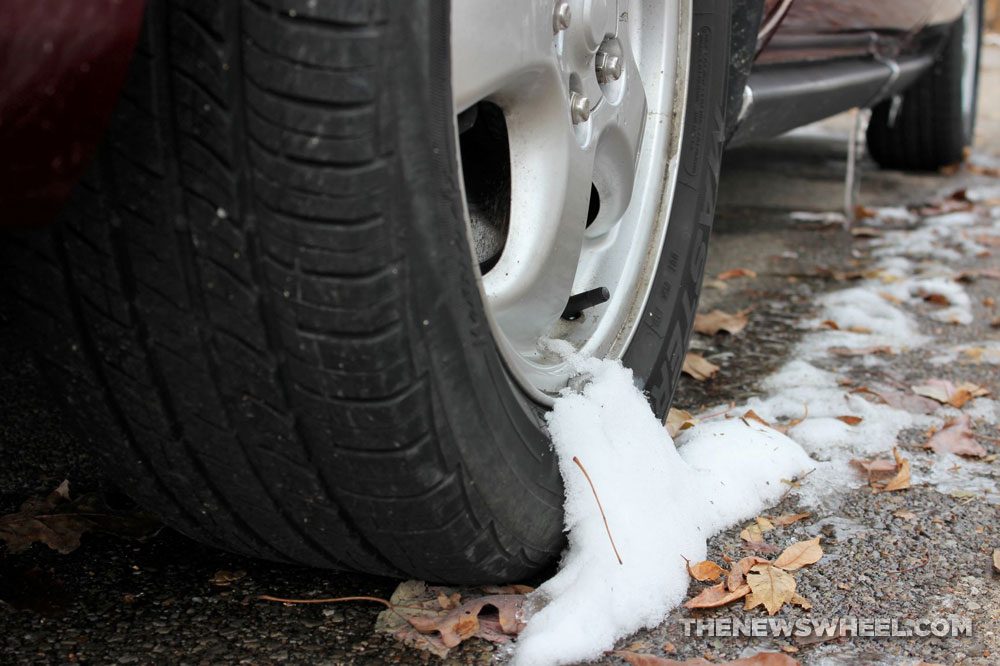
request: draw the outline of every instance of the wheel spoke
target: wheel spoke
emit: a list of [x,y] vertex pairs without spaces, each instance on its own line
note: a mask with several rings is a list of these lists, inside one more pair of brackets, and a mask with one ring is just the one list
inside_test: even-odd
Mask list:
[[539,94],[508,100],[508,127],[511,139],[512,189],[510,228],[506,245],[498,263],[484,277],[484,288],[495,317],[513,343],[524,352],[530,353],[559,317],[571,293],[582,246],[590,197],[593,151],[582,149],[568,119],[568,104],[558,84],[544,86]]
[[455,113],[459,113],[481,100],[515,87],[529,85],[539,72],[555,69],[556,65],[553,49],[553,0],[456,0],[452,5],[452,82]]
[[615,48],[616,56],[622,58],[622,74],[618,79],[606,86],[604,98],[594,111],[591,118],[596,136],[594,182],[601,198],[601,209],[592,226],[592,233],[596,234],[609,228],[624,214],[632,195],[637,161],[645,124],[647,104],[643,81],[626,38],[623,34]]

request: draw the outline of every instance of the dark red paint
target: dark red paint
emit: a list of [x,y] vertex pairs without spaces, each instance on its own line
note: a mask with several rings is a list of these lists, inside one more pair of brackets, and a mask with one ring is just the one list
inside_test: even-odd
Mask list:
[[92,156],[115,106],[141,28],[144,0],[3,0],[0,10],[0,226],[36,224],[49,221],[62,205]]
[[[913,52],[919,43],[914,37],[926,29],[949,24],[959,19],[965,6],[965,0],[793,0],[774,32],[768,36],[767,44],[756,61],[761,64],[802,62],[844,57],[870,56],[874,53],[890,57]],[[766,0],[766,12],[780,5],[780,0]]]

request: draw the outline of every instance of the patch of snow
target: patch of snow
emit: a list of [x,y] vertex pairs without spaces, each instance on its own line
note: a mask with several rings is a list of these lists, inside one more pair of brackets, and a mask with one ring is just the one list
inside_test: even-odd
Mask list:
[[796,222],[831,224],[838,224],[847,225],[847,218],[843,213],[826,211],[822,212],[810,211],[794,211],[789,214],[790,219]]
[[[807,471],[815,465],[793,440],[758,423],[734,419],[704,423],[684,432],[676,449],[661,422],[655,417],[642,393],[634,385],[632,373],[614,361],[574,358],[570,363],[591,380],[578,391],[564,391],[547,417],[566,492],[565,521],[569,544],[556,575],[532,593],[532,602],[540,608],[531,614],[514,650],[513,663],[524,665],[569,663],[595,658],[613,646],[615,640],[640,628],[655,626],[684,598],[689,582],[683,557],[697,562],[706,556],[706,539],[719,530],[756,514],[779,499],[788,487],[780,482]],[[589,482],[573,459],[581,461],[594,484],[622,563],[618,562]]]

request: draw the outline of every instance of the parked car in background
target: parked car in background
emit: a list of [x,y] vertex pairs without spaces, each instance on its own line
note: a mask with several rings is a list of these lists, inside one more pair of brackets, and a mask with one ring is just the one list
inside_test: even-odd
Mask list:
[[545,429],[545,413],[573,374],[556,339],[588,355],[622,359],[662,417],[674,393],[696,311],[725,145],[774,135],[855,107],[872,109],[867,145],[876,162],[890,168],[933,169],[961,161],[973,134],[980,27],[980,0],[150,0],[8,0],[0,30],[0,204],[6,285],[51,385],[121,485],[179,531],[232,551],[303,564],[451,582],[522,579],[551,564],[563,547],[562,487]]

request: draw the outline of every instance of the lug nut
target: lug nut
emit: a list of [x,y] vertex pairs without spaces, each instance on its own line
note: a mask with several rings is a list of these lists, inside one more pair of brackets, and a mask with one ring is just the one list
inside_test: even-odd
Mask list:
[[568,0],[558,0],[555,5],[553,16],[553,27],[554,33],[561,32],[569,27],[571,19],[571,8]]
[[602,50],[598,52],[596,59],[596,72],[599,83],[604,84],[614,81],[620,78],[622,74],[622,61],[621,57]]
[[570,100],[570,106],[573,125],[585,122],[589,119],[591,111],[590,100],[586,97],[578,93],[572,92]]

